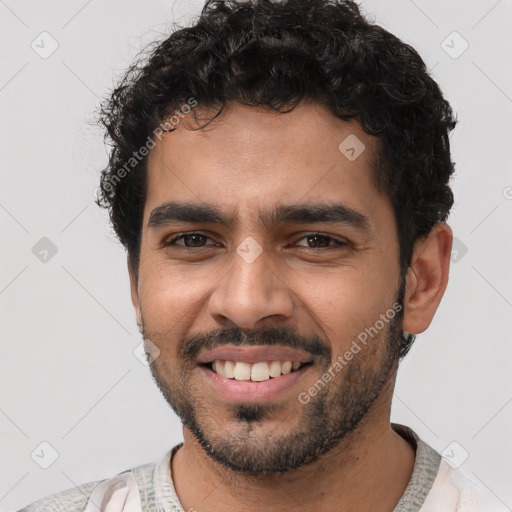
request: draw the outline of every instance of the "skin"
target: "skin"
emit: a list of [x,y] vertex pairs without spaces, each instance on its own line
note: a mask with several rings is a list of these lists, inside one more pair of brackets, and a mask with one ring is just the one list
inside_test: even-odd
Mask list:
[[[175,410],[180,413],[192,410],[211,449],[206,451],[190,427],[183,424],[184,445],[170,462],[176,491],[185,510],[209,511],[288,511],[294,509],[333,511],[393,511],[412,474],[415,454],[413,448],[390,427],[390,409],[397,368],[397,338],[388,325],[329,383],[321,396],[313,396],[306,406],[296,398],[316,382],[336,358],[346,352],[357,335],[369,327],[395,303],[400,282],[399,249],[395,219],[389,199],[378,192],[372,181],[372,166],[379,142],[364,132],[357,121],[343,122],[321,105],[306,102],[285,115],[233,102],[209,128],[192,132],[192,115],[184,119],[175,131],[158,141],[148,158],[148,180],[138,277],[128,261],[133,305],[145,337],[161,350],[151,367],[156,382]],[[201,368],[179,350],[189,346],[193,336],[206,344],[206,333],[216,333],[217,344],[231,331],[265,336],[265,329],[283,328],[297,334],[298,346],[315,339],[323,349],[323,355],[312,356],[313,364],[287,392],[258,407],[226,400],[209,385]],[[420,334],[429,326],[446,289],[452,240],[450,227],[439,222],[425,239],[416,242],[412,263],[405,277],[405,291],[399,327],[410,333]],[[314,407],[326,406],[322,420],[336,424],[353,412],[372,387],[376,396],[358,420],[327,451],[286,470],[272,473],[273,458],[293,435],[312,429],[308,439],[325,435],[312,422]],[[262,223],[257,213],[284,204],[343,203],[369,219],[369,230],[326,222],[269,226]],[[152,210],[169,201],[217,205],[224,213],[235,215],[236,222],[232,228],[204,222],[147,226]],[[355,134],[367,148],[355,161],[349,161],[337,148],[349,134]],[[263,250],[251,264],[237,254],[236,249],[250,235]],[[208,236],[184,250],[184,239],[166,247],[161,244],[186,231]],[[316,246],[306,236],[315,232],[348,243],[342,247],[322,239],[330,247]],[[243,463],[254,472],[234,468],[233,463]],[[376,374],[384,379],[379,388],[371,378]],[[290,444],[290,453],[300,454],[300,448]]]

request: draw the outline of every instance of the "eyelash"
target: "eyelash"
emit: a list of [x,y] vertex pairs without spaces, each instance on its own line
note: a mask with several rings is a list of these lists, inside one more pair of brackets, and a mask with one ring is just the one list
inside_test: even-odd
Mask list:
[[[296,240],[299,241],[312,236],[317,236],[331,240],[336,243],[325,247],[321,247],[319,248],[300,246],[306,249],[316,250],[327,249],[331,249],[336,246],[342,247],[350,245],[348,242],[337,239],[329,235],[317,232],[311,232]],[[188,233],[183,233],[174,237],[170,240],[163,242],[162,246],[167,247],[173,245],[177,240],[182,239],[188,236],[196,235],[212,240],[211,237],[199,232],[186,232]],[[209,246],[195,247],[188,247],[183,244],[182,248],[186,250],[203,249]]]

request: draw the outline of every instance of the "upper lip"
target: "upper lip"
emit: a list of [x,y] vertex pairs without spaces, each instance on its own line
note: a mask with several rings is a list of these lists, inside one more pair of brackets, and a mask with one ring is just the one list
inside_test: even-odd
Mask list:
[[305,352],[287,347],[277,346],[224,346],[211,350],[202,352],[197,359],[199,364],[210,363],[215,360],[228,360],[238,362],[255,363],[263,361],[288,361],[306,363],[311,361],[311,357]]

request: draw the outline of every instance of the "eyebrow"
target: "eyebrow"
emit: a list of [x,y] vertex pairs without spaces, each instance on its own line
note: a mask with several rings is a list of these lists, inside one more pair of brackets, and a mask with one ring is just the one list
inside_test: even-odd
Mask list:
[[[328,223],[354,227],[367,232],[372,232],[370,219],[357,210],[340,203],[317,204],[303,204],[279,205],[269,212],[260,212],[260,220],[266,228],[288,223],[304,224],[319,223]],[[152,210],[148,222],[148,228],[155,228],[163,225],[176,224],[181,222],[192,223],[208,223],[220,225],[232,230],[236,225],[236,213],[228,215],[221,211],[217,206],[206,203],[197,204],[174,201],[165,203]]]

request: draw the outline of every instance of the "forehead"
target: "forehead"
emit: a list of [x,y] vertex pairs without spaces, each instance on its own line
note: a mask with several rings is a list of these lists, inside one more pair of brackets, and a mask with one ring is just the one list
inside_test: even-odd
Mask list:
[[[340,120],[324,106],[311,102],[302,104],[287,113],[279,113],[266,108],[245,106],[238,103],[229,103],[220,116],[205,128],[195,129],[211,118],[212,112],[198,108],[182,118],[176,130],[163,136],[150,153],[147,166],[148,183],[144,221],[146,225],[154,208],[171,201],[217,205],[228,215],[246,211],[260,220],[268,219],[263,204],[267,204],[270,215],[272,205],[283,204],[343,203],[354,210],[359,211],[375,206],[375,201],[386,202],[373,185],[374,161],[379,146],[376,138],[367,135],[355,119],[348,122]],[[199,124],[193,119],[196,113]]]

